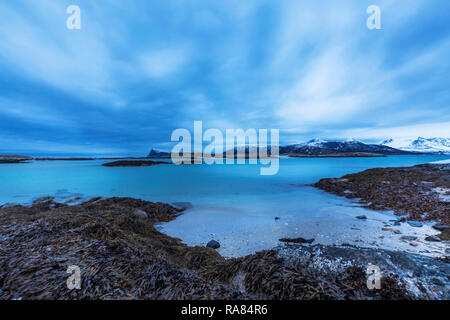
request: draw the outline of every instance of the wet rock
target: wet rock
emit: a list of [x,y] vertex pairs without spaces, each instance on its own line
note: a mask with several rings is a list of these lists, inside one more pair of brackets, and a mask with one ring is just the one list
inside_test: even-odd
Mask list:
[[217,249],[220,248],[220,244],[219,242],[215,240],[211,240],[211,242],[210,240],[206,246],[213,249]]
[[34,204],[38,204],[54,200],[56,198],[52,196],[43,196],[38,198],[33,201]]
[[392,228],[390,227],[384,227],[383,226],[382,231],[392,231]]
[[401,231],[396,229],[392,231],[396,234],[401,234]]
[[412,242],[409,243],[409,244],[414,247],[417,247],[418,245],[418,243]]
[[417,240],[417,237],[415,236],[402,236],[401,235],[400,240],[411,241]]
[[356,216],[356,218],[361,220],[365,220],[368,218],[364,215],[359,215],[361,216]]
[[146,219],[148,218],[148,214],[144,211],[139,209],[135,209],[133,212],[133,214],[141,218]]
[[280,217],[275,217],[276,222],[278,220],[280,220]]
[[424,225],[421,222],[417,221],[409,220],[411,221],[407,221],[408,224],[413,227],[421,227]]
[[445,241],[449,241],[450,239],[450,229],[445,229],[445,230],[441,232],[441,233],[437,235],[441,240]]
[[435,242],[439,242],[442,240],[438,237],[433,235],[429,236],[428,235],[425,239],[426,241]]
[[282,238],[278,240],[282,242],[293,243],[305,243],[310,244],[314,242],[315,240],[314,238],[310,239],[305,239],[301,237],[297,237],[299,238]]
[[67,204],[73,203],[80,200],[82,198],[78,196],[74,196],[76,197],[73,197],[65,201],[64,203]]
[[439,231],[445,231],[446,229],[450,229],[450,226],[446,225],[433,225],[435,226],[431,226],[435,229]]
[[19,206],[19,204],[15,203],[7,203],[5,204],[1,206],[0,207],[2,208],[6,208],[4,209],[8,208],[11,208],[17,206]]

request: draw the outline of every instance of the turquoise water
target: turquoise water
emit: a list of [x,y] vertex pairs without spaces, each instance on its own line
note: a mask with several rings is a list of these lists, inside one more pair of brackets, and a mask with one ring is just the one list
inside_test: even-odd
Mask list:
[[[376,221],[381,221],[386,217],[392,218],[389,213],[374,212],[361,208],[351,201],[325,193],[307,185],[326,177],[337,177],[375,167],[408,166],[450,158],[445,156],[392,156],[383,158],[280,158],[279,173],[273,176],[260,176],[259,165],[163,165],[148,167],[111,168],[100,166],[107,160],[83,161],[41,161],[23,164],[0,164],[0,203],[13,202],[29,204],[34,198],[45,195],[55,195],[60,202],[75,195],[80,195],[85,199],[96,196],[127,196],[168,203],[189,202],[194,206],[178,219],[158,227],[165,233],[182,239],[189,244],[202,244],[210,238],[215,238],[231,245],[221,248],[223,255],[233,255],[247,253],[272,246],[279,236],[301,236],[319,238],[323,232],[323,243],[327,242],[326,237],[332,237],[339,224],[349,225],[349,221],[354,222],[354,216],[362,213],[372,215]],[[274,216],[282,218],[275,222]],[[345,228],[344,234],[350,232]]]

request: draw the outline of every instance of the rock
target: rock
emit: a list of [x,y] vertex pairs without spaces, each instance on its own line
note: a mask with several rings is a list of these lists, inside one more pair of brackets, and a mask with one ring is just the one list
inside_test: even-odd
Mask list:
[[438,237],[433,235],[432,236],[428,236],[424,239],[427,241],[434,242],[439,242],[442,240]]
[[148,214],[144,211],[139,209],[137,209],[133,211],[133,214],[141,218],[146,219],[148,218]]
[[396,221],[395,223],[394,221],[394,226],[400,226],[401,225],[400,222]]
[[64,202],[65,204],[69,204],[77,201],[81,199],[81,197],[76,196],[74,197],[73,197],[69,199]]
[[408,223],[408,224],[413,227],[421,227],[424,225],[420,222],[411,220],[406,222]]
[[11,208],[17,206],[19,206],[19,204],[15,203],[5,203],[4,205],[0,206],[2,208],[6,208],[4,209],[8,208]]
[[439,231],[445,231],[445,230],[450,228],[450,226],[446,225],[433,225],[435,226],[431,226],[435,229]]
[[43,196],[38,198],[33,201],[34,204],[38,204],[50,201],[55,199],[55,197],[51,196]]
[[392,231],[396,234],[401,234],[401,231],[396,229]]
[[210,240],[206,246],[213,249],[217,249],[220,248],[220,244],[219,242],[215,240],[211,240],[211,242]]
[[392,228],[390,227],[384,227],[383,226],[382,231],[392,231]]
[[101,165],[103,166],[110,167],[140,167],[157,165],[164,164],[170,164],[169,162],[163,161],[153,161],[147,160],[149,161],[143,160],[121,160],[112,162],[106,163]]
[[298,238],[282,238],[278,240],[282,242],[299,243],[306,243],[310,244],[314,242],[315,240],[314,238],[310,239],[305,239],[300,237]]
[[278,220],[280,220],[280,217],[275,217],[276,222]]
[[445,230],[441,232],[441,233],[437,235],[441,240],[445,241],[449,241],[450,239],[450,229],[445,229]]
[[361,220],[365,220],[368,218],[364,215],[360,215],[362,216],[357,216],[356,218]]
[[418,245],[418,244],[414,242],[410,242],[409,244],[414,247],[417,247]]
[[417,237],[415,236],[402,236],[401,235],[400,240],[412,241],[417,240]]

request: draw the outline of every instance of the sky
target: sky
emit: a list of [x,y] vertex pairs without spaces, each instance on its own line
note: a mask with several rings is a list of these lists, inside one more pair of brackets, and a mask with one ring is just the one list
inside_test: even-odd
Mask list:
[[[0,0],[0,153],[55,154],[146,155],[151,148],[169,151],[171,133],[180,127],[193,131],[193,121],[202,120],[204,129],[280,129],[280,144],[296,143],[314,138],[331,139],[353,138],[375,143],[387,138],[450,137],[450,0],[344,0],[340,1],[238,0],[130,0],[124,1],[102,0]],[[81,8],[81,29],[69,30],[65,24],[70,15],[65,11],[71,4]],[[365,11],[370,4],[381,8],[381,29],[367,29],[366,22],[370,15]]]

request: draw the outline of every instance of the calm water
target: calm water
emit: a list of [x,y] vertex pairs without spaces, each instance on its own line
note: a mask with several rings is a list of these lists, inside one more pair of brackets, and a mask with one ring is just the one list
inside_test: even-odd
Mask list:
[[[292,158],[280,159],[280,170],[276,176],[260,176],[258,165],[166,165],[149,167],[111,168],[101,166],[105,161],[44,161],[25,164],[0,164],[0,203],[15,202],[29,204],[34,198],[44,195],[55,195],[60,202],[77,194],[86,199],[96,196],[127,196],[162,202],[190,202],[194,206],[176,220],[159,226],[160,230],[191,245],[203,245],[213,237],[222,243],[220,252],[226,256],[242,255],[277,245],[279,237],[290,236],[312,237],[321,243],[361,242],[366,245],[380,245],[389,247],[389,240],[378,230],[393,217],[390,212],[375,212],[358,207],[354,202],[328,194],[307,185],[326,177],[336,177],[374,167],[407,166],[450,158],[443,156],[391,156],[384,158],[335,158],[313,159]],[[369,217],[368,221],[359,221],[353,217],[362,213]],[[420,246],[413,248],[407,250],[427,250]],[[430,228],[420,230],[433,234]],[[282,218],[275,222],[274,216]]]

